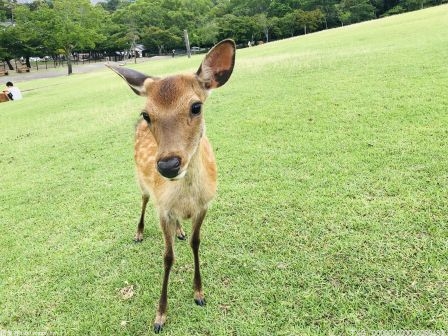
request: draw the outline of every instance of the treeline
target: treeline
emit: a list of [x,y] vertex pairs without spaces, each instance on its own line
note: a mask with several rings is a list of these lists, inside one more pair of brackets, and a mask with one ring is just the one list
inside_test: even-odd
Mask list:
[[207,47],[224,38],[233,38],[237,43],[247,45],[249,41],[254,42],[261,41],[265,42],[372,19],[441,4],[448,0],[111,0],[93,5],[87,0],[38,0],[25,4],[20,4],[15,0],[0,0],[0,59],[7,61],[12,58],[51,55],[64,55],[69,61],[75,52],[82,52],[96,50],[104,53],[122,50],[130,50],[137,44],[143,44],[150,53],[163,53],[174,49],[183,48],[183,31],[187,29],[191,44],[195,46]]

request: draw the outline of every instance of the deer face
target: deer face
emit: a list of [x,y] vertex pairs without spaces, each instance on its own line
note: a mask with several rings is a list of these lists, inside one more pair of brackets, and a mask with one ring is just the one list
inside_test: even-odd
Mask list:
[[156,168],[159,173],[166,178],[174,180],[185,176],[192,158],[196,152],[201,139],[205,131],[205,125],[202,113],[202,105],[205,101],[210,90],[221,86],[227,82],[233,70],[235,55],[235,43],[231,40],[224,40],[211,49],[204,59],[196,74],[171,76],[162,79],[148,76],[134,70],[110,65],[108,66],[123,78],[135,93],[147,97],[145,108],[142,114],[143,119],[148,123],[148,127],[157,144]]
[[196,152],[201,139],[205,131],[202,106],[207,96],[207,92],[196,76],[180,75],[157,80],[148,81],[146,90],[148,97],[144,111],[142,115],[157,144],[156,167],[161,175],[169,179],[178,179],[185,176],[191,159]]

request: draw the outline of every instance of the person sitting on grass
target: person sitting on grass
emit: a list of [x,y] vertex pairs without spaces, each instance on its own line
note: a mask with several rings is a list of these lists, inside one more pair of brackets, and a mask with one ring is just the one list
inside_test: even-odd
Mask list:
[[15,87],[12,82],[7,82],[6,85],[7,88],[4,90],[3,91],[8,97],[11,100],[18,100],[22,99],[22,95],[20,90],[18,89],[20,88]]

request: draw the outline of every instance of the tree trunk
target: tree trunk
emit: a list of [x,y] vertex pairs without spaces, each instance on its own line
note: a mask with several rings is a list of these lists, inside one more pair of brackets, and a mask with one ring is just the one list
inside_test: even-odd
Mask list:
[[8,59],[5,59],[6,64],[7,63],[9,70],[14,70],[14,68],[11,63],[11,59],[7,58]]
[[31,68],[30,59],[30,57],[28,56],[26,56],[25,61],[27,67],[30,68]]
[[68,50],[66,52],[67,63],[68,71],[68,75],[71,75],[72,73],[72,67],[71,52],[72,51]]

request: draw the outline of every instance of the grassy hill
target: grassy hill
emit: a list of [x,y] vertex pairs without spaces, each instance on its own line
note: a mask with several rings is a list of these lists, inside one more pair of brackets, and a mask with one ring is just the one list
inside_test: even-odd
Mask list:
[[[215,149],[219,170],[219,193],[204,223],[201,250],[204,287],[208,302],[205,310],[195,306],[192,297],[193,258],[188,243],[176,242],[176,260],[169,288],[169,315],[164,335],[340,335],[372,330],[448,330],[447,284],[448,190],[448,5],[303,36],[238,51],[234,74],[229,83],[211,96],[206,105],[207,131]],[[145,242],[135,245],[132,240],[140,210],[140,197],[133,169],[133,129],[143,103],[115,74],[107,70],[87,74],[23,82],[24,100],[0,105],[0,330],[56,333],[60,335],[150,335],[161,284],[163,243],[157,220],[149,211]],[[196,70],[203,56],[197,56],[129,66],[153,75]],[[120,296],[120,289],[132,285],[134,295],[129,300]]]

